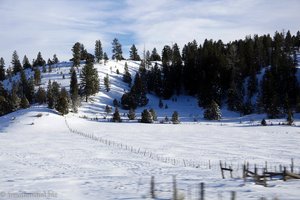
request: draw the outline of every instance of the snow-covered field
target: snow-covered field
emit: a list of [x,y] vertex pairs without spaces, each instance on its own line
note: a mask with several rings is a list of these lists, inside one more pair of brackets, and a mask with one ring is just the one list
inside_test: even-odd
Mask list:
[[[289,167],[291,158],[294,158],[296,173],[300,172],[300,114],[295,114],[295,126],[277,125],[286,119],[267,120],[268,124],[274,124],[264,127],[259,125],[262,118],[267,117],[263,114],[256,114],[240,117],[238,113],[230,112],[222,108],[222,121],[203,121],[203,109],[198,107],[196,98],[184,95],[162,102],[168,105],[168,109],[158,107],[159,99],[153,95],[147,95],[150,100],[148,106],[135,110],[138,117],[143,109],[154,108],[158,115],[160,120],[166,116],[170,117],[175,110],[179,112],[181,124],[142,124],[135,121],[129,122],[125,118],[127,111],[120,109],[123,119],[123,123],[107,123],[111,115],[104,119],[107,114],[103,111],[106,105],[112,106],[112,102],[115,98],[119,100],[124,92],[129,90],[128,86],[122,82],[122,75],[126,61],[109,61],[106,65],[97,64],[101,85],[101,91],[90,99],[89,103],[83,102],[77,114],[71,113],[64,117],[51,110],[47,109],[45,105],[41,106],[35,105],[28,109],[19,111],[0,117],[0,181],[0,199],[28,199],[35,194],[41,194],[40,199],[60,199],[64,200],[89,199],[150,199],[150,184],[151,176],[155,177],[155,191],[158,199],[172,199],[172,176],[176,175],[178,192],[187,199],[198,199],[199,193],[199,183],[205,182],[205,199],[230,199],[230,191],[236,191],[238,199],[258,199],[262,197],[295,200],[300,199],[300,180],[289,180],[285,182],[281,180],[268,181],[268,188],[253,183],[249,178],[245,184],[242,178],[242,166],[246,160],[252,165],[257,164],[261,171],[267,161],[269,170],[273,170],[280,165]],[[42,87],[46,87],[49,80],[58,82],[64,87],[68,88],[70,81],[70,63],[62,63],[56,66],[51,73],[43,73]],[[233,167],[233,179],[226,173],[226,179],[222,179],[219,164],[220,160]],[[106,93],[103,83],[103,78],[108,73],[111,83],[111,91]],[[129,70],[133,77],[139,66],[137,62],[127,61]],[[6,87],[10,88],[9,83],[5,83]],[[121,74],[116,73],[117,68]]]
[[[280,199],[299,199],[300,193],[299,180],[290,180],[286,182],[278,180],[268,182],[268,187],[259,186],[250,181],[245,183],[241,178],[241,164],[245,161],[262,166],[266,160],[271,168],[280,164],[289,166],[291,157],[295,159],[296,171],[300,165],[300,127],[274,126],[263,127],[233,122],[216,122],[184,123],[179,125],[165,124],[113,123],[97,122],[79,118],[70,114],[65,118],[44,107],[35,107],[25,110],[21,110],[0,118],[1,125],[0,133],[1,199],[8,199],[8,193],[24,194],[45,192],[57,195],[48,199],[139,199],[150,198],[150,177],[155,176],[157,195],[160,199],[172,199],[172,175],[176,175],[179,192],[189,199],[198,199],[198,184],[203,181],[206,185],[206,199],[230,199],[230,191],[237,191],[237,199],[258,199],[263,196],[269,199],[276,197]],[[234,171],[234,178],[221,179],[221,175],[218,165],[219,160],[232,164]],[[70,132],[66,124],[66,120],[70,128],[80,132],[94,135],[94,139],[86,137]],[[105,140],[117,143],[105,144]],[[101,138],[103,141],[96,141],[95,138]],[[184,166],[183,160],[185,160],[188,166]],[[36,117],[40,112],[42,117]],[[172,160],[175,159],[175,165]],[[209,161],[211,166],[209,170]]]

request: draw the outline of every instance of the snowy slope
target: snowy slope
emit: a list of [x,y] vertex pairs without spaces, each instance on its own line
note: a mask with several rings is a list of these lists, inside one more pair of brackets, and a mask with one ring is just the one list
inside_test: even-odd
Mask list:
[[[57,195],[58,199],[149,199],[150,177],[155,175],[156,183],[156,194],[161,199],[172,199],[172,175],[176,175],[179,192],[189,199],[197,199],[199,182],[206,182],[206,199],[220,199],[220,195],[225,199],[229,199],[230,191],[236,191],[238,199],[257,199],[261,197],[285,199],[299,199],[299,181],[295,180],[284,182],[280,180],[269,181],[267,188],[257,185],[249,180],[245,185],[241,177],[241,165],[245,160],[261,168],[267,160],[270,169],[279,164],[289,165],[291,156],[295,159],[295,166],[300,167],[300,154],[299,147],[300,135],[299,128],[295,127],[274,126],[264,127],[233,122],[197,123],[185,123],[180,125],[127,123],[101,123],[79,118],[71,114],[65,118],[42,106],[36,106],[29,109],[23,110],[1,117],[0,140],[1,191],[15,193],[34,193],[46,191]],[[234,171],[234,179],[229,178],[222,180],[218,165],[219,160],[232,164]],[[70,128],[79,132],[94,135],[89,138],[69,131],[66,121]],[[102,138],[102,142],[94,138]],[[185,159],[186,166],[182,163]],[[41,117],[36,116],[41,113]],[[208,162],[211,166],[210,170]]]

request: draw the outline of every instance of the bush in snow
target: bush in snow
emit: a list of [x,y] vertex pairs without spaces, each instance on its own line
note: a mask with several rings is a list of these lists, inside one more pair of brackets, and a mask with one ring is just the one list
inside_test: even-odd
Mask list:
[[136,116],[135,113],[134,109],[130,109],[128,114],[127,115],[129,119],[130,120],[134,120]]
[[207,108],[204,113],[204,118],[210,120],[220,120],[221,118],[221,113],[220,109],[218,105],[215,101],[212,101],[210,105]]
[[117,107],[116,106],[115,111],[113,115],[112,121],[115,122],[121,122],[122,121]]
[[144,123],[153,123],[153,118],[150,112],[146,109],[142,112],[141,117],[141,122]]
[[172,115],[172,119],[171,120],[173,124],[179,124],[180,123],[179,119],[179,115],[177,111],[175,111]]
[[266,126],[267,124],[265,119],[262,119],[261,124],[262,126]]

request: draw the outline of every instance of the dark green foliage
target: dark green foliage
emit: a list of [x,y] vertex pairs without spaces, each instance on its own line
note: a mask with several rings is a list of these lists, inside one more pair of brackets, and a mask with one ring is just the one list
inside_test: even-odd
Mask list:
[[36,93],[35,98],[37,103],[42,104],[46,103],[47,101],[47,94],[44,88],[40,87],[39,87]]
[[64,115],[68,114],[69,110],[69,98],[67,90],[63,87],[60,92],[59,95],[58,100],[57,98],[57,103],[55,107],[55,109],[63,115]]
[[102,45],[100,40],[96,40],[95,45],[95,56],[96,62],[100,63],[99,62],[103,59],[103,52]]
[[135,111],[134,109],[130,109],[128,114],[127,115],[129,119],[130,120],[134,120],[136,118]]
[[106,104],[105,111],[107,115],[111,113],[112,111],[112,107],[111,107],[107,105]]
[[128,66],[126,61],[124,68],[123,80],[124,82],[129,84],[130,86],[132,81],[131,75],[128,70]]
[[5,68],[5,63],[3,58],[1,56],[0,61],[0,81],[2,81],[6,79]]
[[123,59],[122,52],[122,46],[119,42],[117,38],[115,38],[112,43],[112,57],[113,61],[115,58],[118,62],[118,60],[122,60]]
[[174,111],[173,115],[172,113],[172,117],[171,120],[173,124],[179,124],[180,123],[179,116],[179,115],[177,111]]
[[122,122],[119,112],[118,108],[116,106],[115,111],[113,114],[113,116],[112,121],[115,122]]
[[153,121],[157,121],[157,115],[154,109],[151,108],[149,111],[151,113]]
[[40,85],[41,83],[41,73],[39,68],[37,67],[34,71],[34,82],[36,86]]
[[25,70],[22,70],[20,76],[21,76],[20,79],[20,91],[21,89],[20,96],[26,95],[25,96],[30,103],[32,103],[34,99],[34,81],[31,79],[28,80],[26,75],[24,71]]
[[72,62],[73,60],[73,65],[74,67],[78,67],[80,65],[81,55],[81,44],[78,42],[76,42],[72,48],[73,55]]
[[144,123],[153,123],[153,118],[151,114],[151,112],[149,112],[146,108],[141,114],[141,122]]
[[204,112],[204,118],[208,120],[220,120],[221,118],[221,112],[218,105],[215,101],[212,101],[209,105]]
[[72,108],[73,112],[77,112],[77,109],[79,105],[79,98],[78,100],[79,94],[79,90],[78,86],[77,75],[75,69],[72,70],[72,71],[70,83],[70,95],[72,104]]
[[[17,93],[19,88],[19,85],[15,84],[14,84],[12,89],[11,94],[9,94],[7,99],[9,103],[11,111],[15,111],[19,109],[21,100],[18,95]],[[20,94],[23,96],[25,95]]]
[[23,65],[23,68],[26,69],[32,68],[31,64],[30,64],[29,60],[26,55],[25,55],[23,59],[23,63],[22,61]]
[[156,48],[155,47],[152,51],[150,58],[151,61],[161,61],[161,57],[160,56],[157,52]]
[[264,119],[262,119],[261,124],[263,126],[267,126],[266,120]]
[[55,53],[53,56],[52,63],[55,64],[59,63],[59,61]]
[[127,93],[123,94],[121,98],[121,102],[123,109],[124,109],[128,110],[132,108],[132,109],[136,109],[137,108],[137,104],[134,97],[131,93]]
[[130,59],[129,57],[130,60],[139,61],[141,60],[139,54],[138,56],[138,51],[134,44],[133,44],[131,48],[130,49]]
[[119,107],[119,103],[117,99],[114,99],[113,102],[114,107]]
[[21,71],[22,71],[23,68],[22,67],[21,63],[19,59],[19,55],[18,57],[17,51],[14,51],[12,56],[12,60],[11,65],[12,63],[13,73],[15,74]]
[[108,92],[110,91],[110,82],[108,74],[106,74],[106,76],[104,78],[104,85],[107,93]]
[[25,96],[24,95],[21,99],[20,103],[20,107],[23,109],[29,108],[30,106],[29,102]]
[[39,51],[36,59],[33,63],[33,67],[42,66],[43,66],[47,63],[46,62],[43,58],[41,54],[41,51],[40,53]]
[[94,68],[93,63],[87,63],[82,69],[80,76],[81,81],[80,84],[80,94],[81,96],[85,96],[86,100],[86,102],[88,101],[88,97],[98,92],[100,88],[99,86],[99,82],[98,73],[96,68]]
[[109,59],[105,51],[103,55],[104,63],[105,65]]
[[47,98],[48,108],[53,109],[54,107],[54,99],[52,89],[52,84],[50,80],[49,81],[47,87]]

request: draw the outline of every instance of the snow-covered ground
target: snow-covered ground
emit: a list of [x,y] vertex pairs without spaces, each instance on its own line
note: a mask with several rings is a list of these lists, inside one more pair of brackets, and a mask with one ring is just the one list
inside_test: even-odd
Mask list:
[[[286,182],[278,180],[268,182],[268,187],[259,186],[249,181],[244,184],[242,179],[241,166],[245,160],[262,167],[267,160],[270,169],[281,164],[289,166],[291,157],[295,159],[296,171],[299,171],[300,161],[300,127],[276,126],[257,126],[246,123],[226,122],[215,122],[185,123],[177,125],[167,124],[111,123],[97,122],[79,118],[71,114],[65,118],[42,106],[36,106],[29,109],[15,112],[0,118],[0,159],[1,173],[0,173],[2,197],[14,193],[18,194],[29,193],[48,192],[56,194],[58,199],[139,199],[150,198],[150,177],[155,176],[157,195],[160,199],[172,199],[172,175],[176,175],[179,192],[189,199],[196,199],[198,195],[198,184],[203,181],[206,185],[206,199],[229,199],[231,191],[237,191],[237,199],[258,199],[263,196],[269,199],[276,197],[280,199],[299,199],[300,193],[299,180],[290,180]],[[234,169],[234,178],[221,179],[221,175],[218,165],[219,159],[232,165]],[[87,134],[94,134],[88,138],[72,132],[67,128],[66,121],[72,130]],[[41,117],[36,116],[40,113]]]
[[[267,120],[268,124],[274,124],[264,127],[259,125],[262,118],[267,117],[263,114],[256,114],[240,117],[239,114],[222,109],[222,121],[209,121],[203,120],[203,109],[198,107],[196,98],[183,95],[162,102],[168,105],[167,109],[158,107],[159,99],[153,95],[147,95],[150,100],[147,106],[136,110],[138,117],[144,108],[154,108],[158,115],[160,120],[166,116],[170,117],[175,110],[179,112],[181,123],[177,125],[156,123],[152,124],[141,124],[136,121],[129,122],[124,115],[129,111],[119,109],[123,118],[123,123],[109,123],[104,110],[106,104],[111,106],[114,99],[119,100],[124,92],[130,89],[122,80],[125,62],[127,62],[132,79],[139,66],[138,62],[124,61],[109,61],[106,65],[100,64],[95,65],[99,73],[101,85],[101,91],[90,99],[89,103],[83,102],[77,114],[71,113],[64,117],[43,106],[36,105],[28,109],[19,111],[0,117],[0,181],[0,199],[16,198],[17,195],[23,195],[24,199],[33,194],[39,193],[48,195],[47,199],[60,199],[64,200],[85,199],[150,199],[150,182],[151,176],[155,176],[157,199],[172,199],[172,176],[176,175],[179,193],[187,199],[198,199],[199,189],[199,183],[204,182],[206,199],[230,199],[230,191],[237,191],[237,199],[258,199],[262,197],[295,200],[300,198],[300,180],[290,180],[286,182],[279,180],[268,181],[268,187],[256,185],[249,179],[245,184],[242,178],[242,164],[246,161],[252,165],[257,164],[261,171],[267,161],[269,170],[273,170],[280,165],[289,167],[291,158],[294,158],[296,173],[300,172],[300,114],[295,114],[295,126],[277,125],[286,119]],[[42,87],[46,87],[49,80],[58,82],[64,87],[68,88],[70,81],[70,63],[61,63],[50,73],[42,73]],[[226,173],[226,179],[222,180],[219,165],[220,160],[233,167],[233,179]],[[111,92],[106,92],[104,88],[103,79],[108,73],[111,84]],[[116,74],[117,68],[121,74]]]

